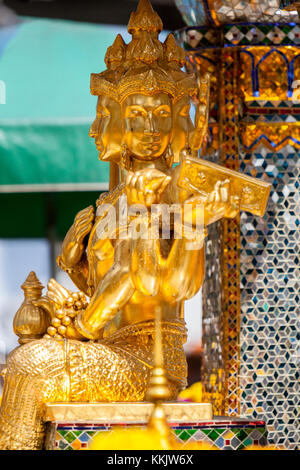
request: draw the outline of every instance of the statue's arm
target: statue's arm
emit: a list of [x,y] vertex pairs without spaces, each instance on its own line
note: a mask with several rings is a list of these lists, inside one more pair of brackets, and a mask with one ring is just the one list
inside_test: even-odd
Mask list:
[[126,240],[118,240],[115,249],[115,260],[112,266],[98,284],[87,308],[79,315],[75,318],[75,325],[78,331],[84,336],[91,339],[98,339],[101,335],[101,331],[104,327],[118,312],[128,301],[134,293],[135,289],[134,285],[131,279],[130,267],[128,262],[130,251],[130,241]]
[[130,261],[130,270],[132,282],[138,291],[145,295],[152,296],[157,294],[159,289],[161,272],[160,261],[161,258],[160,253],[159,240],[148,238],[150,239],[146,239],[139,238],[131,240]]
[[195,244],[191,241],[184,238],[174,240],[170,253],[164,265],[162,279],[163,277],[163,282],[161,286],[162,293],[165,299],[170,302],[187,300],[195,295],[201,287],[204,276],[204,255],[203,240]]
[[87,237],[92,228],[94,219],[94,210],[93,206],[89,206],[78,213],[75,218],[74,222],[67,233],[62,245],[62,251],[57,260],[58,265],[66,272],[74,283],[80,290],[89,295],[87,282],[88,276],[88,261],[86,255],[86,249]]
[[83,253],[82,257],[78,263],[71,268],[65,267],[67,266],[63,264],[61,255],[58,256],[57,261],[58,266],[65,271],[78,289],[83,292],[87,295],[89,295],[89,287],[87,283],[88,275],[88,262],[87,258],[86,253]]
[[[196,207],[196,205],[200,205],[203,209],[203,220],[205,227],[223,218],[234,218],[239,213],[240,207],[240,202],[238,197],[231,194],[229,180],[218,181],[212,189],[209,195],[205,197],[199,193],[191,191],[189,188],[181,188],[178,184],[181,168],[181,164],[171,170],[171,180],[163,196],[162,202],[170,204],[174,203],[181,204],[186,207],[186,203],[190,204],[190,207]],[[189,208],[190,215],[191,217],[191,211]]]
[[[150,231],[144,236],[140,236],[136,237],[131,233],[129,243],[130,251],[127,257],[127,262],[130,267],[130,273],[132,282],[136,290],[147,296],[152,296],[158,293],[160,283],[161,267],[160,268],[161,259],[159,243],[158,239],[152,237]],[[149,224],[150,218],[150,209],[152,204],[157,204],[169,183],[171,179],[170,176],[156,169],[148,168],[135,172],[128,172],[125,184],[127,198],[129,206],[138,204],[140,208],[138,212],[143,208],[143,215],[140,220],[140,224],[145,226],[147,230],[150,230]]]
[[[204,278],[205,262],[203,246],[206,232],[206,227],[210,224],[224,217],[230,218],[235,217],[239,210],[239,201],[233,197],[230,197],[230,189],[227,181],[217,183],[208,198],[204,198],[200,195],[191,194],[191,191],[180,188],[177,184],[177,180],[181,171],[179,166],[172,171],[172,179],[165,194],[165,198],[166,202],[179,203],[182,208],[183,225],[179,234],[179,238],[175,239],[173,243],[172,248],[164,265],[162,277],[164,281],[161,287],[164,297],[171,302],[176,300],[180,301],[192,298],[198,291],[201,287]],[[197,207],[199,207],[200,223],[198,227],[194,225],[196,220]],[[186,228],[190,228],[190,234],[186,233]]]

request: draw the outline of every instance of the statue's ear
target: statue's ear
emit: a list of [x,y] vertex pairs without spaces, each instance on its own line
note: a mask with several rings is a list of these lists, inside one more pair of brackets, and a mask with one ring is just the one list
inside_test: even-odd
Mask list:
[[170,147],[173,158],[172,157],[173,163],[178,163],[182,160],[180,156],[183,150],[189,147],[189,134],[194,130],[194,126],[192,120],[190,116],[190,99],[188,95],[185,95],[178,101],[173,105],[173,126],[172,133],[170,141]]
[[171,143],[168,146],[167,151],[165,155],[165,158],[168,168],[171,168],[174,162],[174,155]]
[[199,87],[199,96],[198,94],[199,101],[196,109],[195,122],[195,127],[194,131],[190,134],[189,145],[192,151],[193,156],[198,157],[198,152],[202,145],[205,136],[207,132],[208,121],[209,117],[209,101],[210,79],[210,75],[205,73],[205,76],[199,80],[198,89]]

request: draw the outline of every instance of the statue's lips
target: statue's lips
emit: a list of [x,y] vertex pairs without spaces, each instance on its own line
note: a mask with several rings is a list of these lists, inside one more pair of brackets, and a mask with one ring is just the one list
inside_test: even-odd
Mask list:
[[104,147],[102,141],[98,142],[100,141],[96,142],[94,143],[96,143],[96,147],[99,152],[102,152]]
[[144,149],[144,150],[151,151],[155,151],[159,150],[161,146],[160,143],[161,142],[153,142],[151,143],[143,143],[142,146]]
[[140,144],[146,147],[151,147],[155,146],[155,147],[160,145],[161,143],[161,141],[160,134],[153,134],[151,135],[143,135],[143,136],[140,140]]

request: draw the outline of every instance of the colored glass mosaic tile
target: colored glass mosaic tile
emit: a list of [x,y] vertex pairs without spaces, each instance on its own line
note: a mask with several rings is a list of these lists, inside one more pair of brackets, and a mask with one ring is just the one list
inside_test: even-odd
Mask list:
[[[233,0],[174,0],[185,21],[189,25],[198,25],[209,24],[213,26],[234,22],[239,23],[247,21],[260,22],[287,23],[293,21],[295,22],[299,20],[297,9],[292,5],[296,2],[285,0],[265,0],[255,1]],[[280,8],[288,8],[289,12]]]
[[288,25],[284,25],[264,24],[266,25],[256,24],[240,25],[224,25],[224,34],[225,46],[245,46],[250,45],[254,46],[287,45],[300,45],[300,29],[299,25],[292,24]]
[[295,448],[300,442],[297,422],[299,399],[299,387],[297,375],[297,331],[299,327],[299,263],[297,251],[299,236],[297,229],[299,222],[299,214],[297,196],[299,189],[299,154],[292,146],[287,146],[276,153],[272,152],[261,146],[252,154],[241,151],[241,167],[255,176],[259,174],[265,179],[272,182],[273,186],[265,218],[256,220],[247,214],[242,215],[241,244],[243,248],[241,254],[241,281],[243,285],[242,298],[241,352],[243,359],[241,363],[241,412],[245,415],[251,415],[257,418],[264,417],[269,425],[269,435],[270,441],[288,448]]
[[[238,425],[228,419],[223,419],[223,421],[217,420],[207,423],[198,423],[186,428],[184,423],[179,430],[172,428],[177,440],[183,447],[193,443],[204,443],[208,444],[213,448],[232,450],[243,449],[247,445],[253,445],[255,440],[262,446],[267,444],[266,435],[266,429],[264,425],[261,421],[253,422],[246,420],[240,420]],[[48,435],[46,449],[51,450],[83,450],[88,449],[89,444],[94,437],[100,437],[106,439],[114,430],[115,425],[107,426],[105,430],[90,430],[94,426],[87,423],[83,429],[78,430],[76,426],[84,427],[74,423],[71,431],[66,432],[64,428],[64,423],[51,423],[48,429]],[[126,423],[120,423],[129,429],[133,425],[126,425]],[[141,429],[146,426],[138,425]],[[224,424],[220,428],[220,423]]]
[[246,25],[236,24],[224,25],[224,27],[217,29],[212,29],[208,27],[198,26],[185,28],[175,32],[175,37],[187,51],[203,48],[218,47],[252,46],[252,47],[265,46],[300,46],[300,24],[294,24],[282,25],[266,24],[264,25],[251,23]]
[[[214,30],[215,42],[208,46],[201,42],[204,36],[209,36],[209,27],[192,27],[180,32],[177,36],[187,51],[187,68],[200,74],[207,71],[212,74],[211,114],[209,126],[211,142],[202,157],[219,161],[228,166],[272,183],[272,190],[266,214],[263,219],[242,212],[240,220],[213,227],[208,234],[206,246],[208,260],[206,276],[208,281],[203,287],[204,297],[203,334],[204,352],[207,357],[203,377],[207,397],[222,407],[219,390],[225,391],[225,412],[266,420],[270,442],[292,449],[300,446],[300,434],[298,428],[299,386],[297,340],[299,328],[299,168],[300,144],[299,107],[300,101],[295,94],[294,82],[300,81],[300,26],[295,24],[279,25],[238,24]],[[249,434],[245,442],[260,441]],[[215,288],[217,301],[211,301]],[[219,247],[215,239],[221,240]],[[223,299],[219,305],[220,293]],[[216,92],[222,90],[221,96]]]

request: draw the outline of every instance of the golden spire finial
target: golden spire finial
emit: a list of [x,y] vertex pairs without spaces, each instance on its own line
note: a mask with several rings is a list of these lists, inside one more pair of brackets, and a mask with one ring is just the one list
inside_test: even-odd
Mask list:
[[164,402],[170,400],[171,395],[164,365],[162,340],[162,321],[161,308],[159,305],[155,311],[155,331],[153,368],[151,374],[148,388],[146,392],[146,400],[150,401],[155,405],[148,424],[148,429],[153,430],[160,440],[163,449],[169,450],[174,448],[175,442],[170,428],[167,422],[166,416],[162,404]]
[[106,95],[121,103],[129,94],[140,93],[145,94],[166,93],[176,102],[184,95],[194,96],[197,92],[197,86],[194,74],[185,73],[180,69],[185,61],[185,54],[182,48],[177,45],[173,36],[170,34],[163,45],[157,36],[162,29],[162,22],[148,0],[140,0],[136,12],[132,13],[128,25],[128,31],[133,35],[130,44],[125,44],[122,37],[118,35],[113,45],[108,49],[105,60],[107,65],[107,70],[99,74],[91,74],[91,93],[95,95]]
[[136,12],[132,12],[128,25],[128,32],[134,36],[138,31],[156,32],[158,33],[162,31],[163,25],[162,21],[158,15],[153,9],[151,4],[149,0],[140,0],[137,8]]
[[31,271],[24,282],[20,287],[24,290],[25,294],[32,295],[33,293],[34,297],[37,292],[38,296],[37,299],[41,294],[42,290],[44,287],[41,283],[37,277],[35,272]]
[[125,56],[125,49],[126,45],[121,35],[119,34],[118,34],[113,44],[107,49],[104,61],[107,67],[112,69],[121,64]]
[[128,30],[130,34],[132,34],[133,39],[128,45],[126,51],[126,58],[127,64],[141,62],[149,64],[156,62],[163,57],[163,47],[158,38],[158,34],[162,29],[163,25],[161,20],[158,15],[153,9],[149,1],[150,0],[140,0],[137,9],[137,11],[132,13],[128,25]]
[[178,46],[174,37],[172,33],[170,33],[167,37],[164,43],[165,47],[166,58],[168,62],[173,62],[173,61],[181,67],[185,64],[185,53],[183,49],[179,46]]

